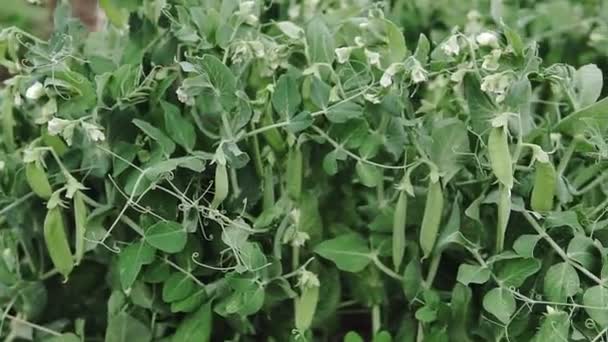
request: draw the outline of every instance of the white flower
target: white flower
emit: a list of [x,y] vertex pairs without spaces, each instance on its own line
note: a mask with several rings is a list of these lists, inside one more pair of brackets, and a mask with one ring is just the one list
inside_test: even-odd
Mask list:
[[288,17],[291,19],[295,19],[300,16],[301,8],[302,7],[298,4],[293,4],[295,5],[290,6],[288,10]]
[[101,131],[101,127],[98,127],[97,125],[85,122],[82,122],[82,127],[84,128],[86,133],[89,138],[90,139],[94,142],[104,141],[105,140],[105,136],[103,132]]
[[400,67],[404,65],[400,63],[393,63],[387,68],[382,76],[380,81],[380,85],[385,88],[390,86],[392,83],[393,76],[398,72],[400,68]]
[[23,163],[29,163],[37,161],[40,157],[40,151],[27,147],[23,152],[23,157],[22,159]]
[[456,56],[459,54],[460,50],[458,40],[456,35],[452,35],[447,41],[442,44],[441,48],[444,53],[449,56]]
[[470,21],[478,20],[481,18],[481,14],[476,10],[472,10],[467,13],[467,19]]
[[65,127],[71,123],[71,121],[58,118],[52,118],[48,123],[48,133],[51,135],[57,135],[61,133],[64,129]]
[[364,50],[368,63],[368,64],[378,66],[376,67],[380,67],[380,54],[376,52],[375,52],[365,49],[365,52]]
[[364,96],[364,99],[371,103],[376,104],[380,103],[381,101],[381,100],[378,95],[379,94],[370,93],[366,93],[362,96]]
[[356,36],[354,39],[355,44],[359,47],[364,47],[365,45],[364,39],[360,36]]
[[255,1],[244,1],[239,4],[239,9],[238,13],[241,18],[249,25],[253,25],[257,24],[258,21],[258,17],[254,14],[255,6]]
[[299,283],[298,281],[299,286],[303,288],[317,287],[321,286],[318,278],[316,274],[312,272],[306,270],[305,270],[300,271]]
[[482,68],[486,70],[493,71],[497,70],[499,66],[498,60],[500,59],[502,52],[500,49],[493,49],[491,53],[485,56],[484,55],[484,60],[482,64]]
[[497,37],[494,33],[490,32],[482,32],[476,36],[476,42],[481,46],[489,46],[494,48],[498,48],[499,47]]
[[463,80],[464,76],[469,70],[469,65],[467,64],[460,64],[459,66],[458,64],[458,68],[450,77],[451,82],[459,83]]
[[180,87],[176,90],[176,94],[177,96],[179,101],[185,104],[190,106],[194,105],[194,99],[189,96],[184,90],[182,87]]
[[349,60],[352,49],[352,47],[342,47],[340,48],[336,48],[334,52],[335,52],[337,59],[338,63],[343,64],[347,62]]
[[419,83],[423,82],[427,80],[427,75],[428,73],[416,59],[411,73],[412,81],[415,83]]
[[22,97],[17,93],[15,93],[13,102],[15,107],[20,107],[22,105],[23,101]]
[[33,100],[37,100],[38,99],[44,95],[44,87],[41,83],[37,81],[26,90],[26,95],[25,93],[26,98]]
[[480,87],[482,91],[495,95],[496,95],[496,101],[499,103],[503,101],[505,97],[506,91],[510,85],[512,80],[512,76],[508,74],[498,73],[489,75],[483,78]]
[[304,246],[305,242],[310,239],[310,237],[307,233],[298,231],[299,232],[296,232],[292,238],[291,245],[295,247],[300,247]]

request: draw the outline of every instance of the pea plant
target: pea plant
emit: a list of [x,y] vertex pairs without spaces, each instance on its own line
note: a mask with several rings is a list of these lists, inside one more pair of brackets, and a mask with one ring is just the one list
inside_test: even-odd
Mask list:
[[[597,15],[600,5],[563,1],[476,1],[447,6],[445,1],[373,1],[100,0],[108,22],[104,30],[89,32],[71,15],[67,0],[56,8],[53,34],[45,40],[13,26],[0,31],[0,64],[11,74],[0,89],[0,304],[0,334],[8,341],[204,342],[209,341],[608,341],[608,145],[608,99],[602,99],[601,44],[606,25]],[[556,30],[554,13],[567,13],[566,19],[579,18],[568,30]],[[566,52],[560,34],[581,49]]]

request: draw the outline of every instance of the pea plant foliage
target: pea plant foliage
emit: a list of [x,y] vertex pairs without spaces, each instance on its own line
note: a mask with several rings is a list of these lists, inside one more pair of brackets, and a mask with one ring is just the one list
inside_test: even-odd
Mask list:
[[[11,74],[0,89],[0,271],[1,335],[8,341],[204,342],[220,341],[608,341],[608,150],[608,100],[602,98],[603,75],[597,65],[553,63],[556,36],[529,34],[529,28],[508,18],[516,10],[499,1],[479,1],[492,10],[470,8],[456,20],[442,15],[431,21],[431,3],[340,1],[101,0],[108,23],[102,31],[87,32],[61,0],[55,13],[53,34],[45,40],[13,27],[0,31],[0,64]],[[438,29],[411,32],[410,23],[425,18]]]

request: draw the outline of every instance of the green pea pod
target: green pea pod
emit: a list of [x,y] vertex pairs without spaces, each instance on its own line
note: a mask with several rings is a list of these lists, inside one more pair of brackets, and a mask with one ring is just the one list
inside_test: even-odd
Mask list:
[[225,200],[228,194],[229,190],[229,185],[228,176],[227,172],[226,165],[217,162],[216,166],[214,183],[215,187],[214,192],[215,190],[214,197],[211,204],[211,208],[214,209],[218,208],[221,203]]
[[507,134],[504,128],[500,127],[493,127],[490,132],[488,142],[489,158],[493,172],[500,183],[511,189],[513,186],[513,177],[512,164]]
[[34,193],[40,197],[47,200],[51,197],[52,193],[52,189],[45,172],[41,165],[37,162],[31,162],[25,164],[26,179],[28,184]]
[[511,210],[511,193],[510,189],[505,186],[501,184],[499,187],[499,194],[497,206],[498,206],[497,220],[496,243],[496,252],[499,253],[503,250],[504,246],[504,241]]
[[303,175],[302,170],[302,164],[303,160],[302,153],[299,147],[297,145],[292,149],[288,153],[286,176],[286,188],[288,196],[294,201],[298,201],[301,195],[302,189],[302,179]]
[[405,191],[400,191],[394,214],[393,221],[392,251],[393,259],[393,263],[396,269],[398,270],[401,264],[403,258],[406,245],[406,230],[405,232],[407,209],[407,195]]
[[531,200],[531,206],[534,211],[541,212],[546,212],[552,210],[554,199],[557,180],[557,177],[555,169],[552,163],[548,162],[547,163],[537,162],[536,165],[534,186],[532,191]]
[[[264,131],[263,133],[264,137],[267,142],[272,148],[274,150],[278,153],[283,153],[286,147],[285,145],[285,141],[277,128],[273,128]],[[265,128],[275,124],[272,118],[272,109],[268,109],[264,114],[261,121]]]
[[294,307],[295,309],[295,325],[297,330],[301,332],[305,332],[309,329],[315,314],[317,304],[319,295],[319,286],[311,286],[304,289],[300,297],[296,298]]
[[431,254],[437,237],[443,209],[444,200],[440,181],[434,182],[430,181],[421,227],[420,236],[420,245],[424,253],[425,258]]
[[63,156],[67,151],[68,149],[67,145],[57,136],[53,136],[45,132],[42,136],[42,140],[46,146],[51,147],[59,157]]
[[73,206],[75,226],[75,263],[79,264],[84,254],[85,250],[85,243],[86,223],[88,216],[88,211],[83,199],[83,195],[79,190],[74,194],[73,201]]
[[56,207],[49,209],[44,221],[44,235],[46,246],[52,262],[55,267],[66,279],[72,270],[74,265],[73,259],[65,230],[61,209],[58,205]]

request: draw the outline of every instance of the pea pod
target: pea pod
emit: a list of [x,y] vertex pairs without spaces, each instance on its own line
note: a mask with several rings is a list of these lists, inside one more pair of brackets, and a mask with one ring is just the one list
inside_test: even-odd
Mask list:
[[511,156],[510,154],[507,133],[503,127],[493,127],[490,132],[488,142],[489,158],[493,172],[500,183],[510,189],[513,187],[513,176]]
[[557,178],[555,168],[551,162],[537,162],[536,165],[534,186],[532,191],[531,200],[531,206],[534,211],[541,212],[546,212],[553,209],[553,205],[555,193]]
[[79,190],[74,194],[73,201],[73,206],[75,226],[75,263],[79,264],[84,254],[85,250],[85,243],[86,223],[88,215],[88,211],[83,199],[83,195]]
[[510,189],[505,186],[501,184],[499,187],[499,194],[497,206],[498,206],[497,218],[496,241],[496,252],[499,253],[503,250],[504,246],[504,240],[509,219],[511,210],[511,193]]
[[275,204],[275,200],[274,185],[272,167],[267,165],[264,169],[264,181],[263,206],[264,210],[268,210],[272,208]]
[[420,245],[424,254],[424,257],[428,257],[432,252],[438,233],[444,201],[441,185],[439,180],[435,181],[436,182],[430,181],[421,227],[420,236]]
[[28,184],[34,193],[40,197],[47,200],[51,197],[52,193],[52,189],[45,172],[41,165],[37,162],[29,162],[31,163],[26,163],[25,167],[26,179]]
[[302,170],[302,153],[297,143],[294,148],[289,151],[288,155],[286,173],[286,188],[288,196],[294,201],[298,201],[301,195],[302,189],[302,179],[303,175]]
[[[264,137],[267,142],[272,148],[274,150],[278,153],[283,153],[285,150],[285,141],[277,128],[273,128],[267,130],[263,132]],[[262,120],[261,121],[265,128],[275,124],[272,118],[272,109],[268,109],[262,116]]]
[[66,234],[61,208],[57,205],[56,207],[49,209],[45,218],[43,227],[46,246],[52,262],[55,267],[66,279],[72,270],[74,265],[73,259]]
[[226,165],[218,162],[216,165],[215,175],[214,182],[214,197],[211,204],[211,208],[216,209],[226,198],[228,194],[229,190],[229,185],[228,176],[227,172]]
[[305,332],[309,329],[315,314],[319,293],[319,286],[309,286],[304,288],[300,297],[296,298],[294,307],[295,309],[295,325],[297,330],[301,332]]
[[406,230],[405,232],[407,209],[407,195],[405,191],[400,191],[395,210],[393,220],[392,252],[395,269],[399,269],[403,258],[406,244]]

